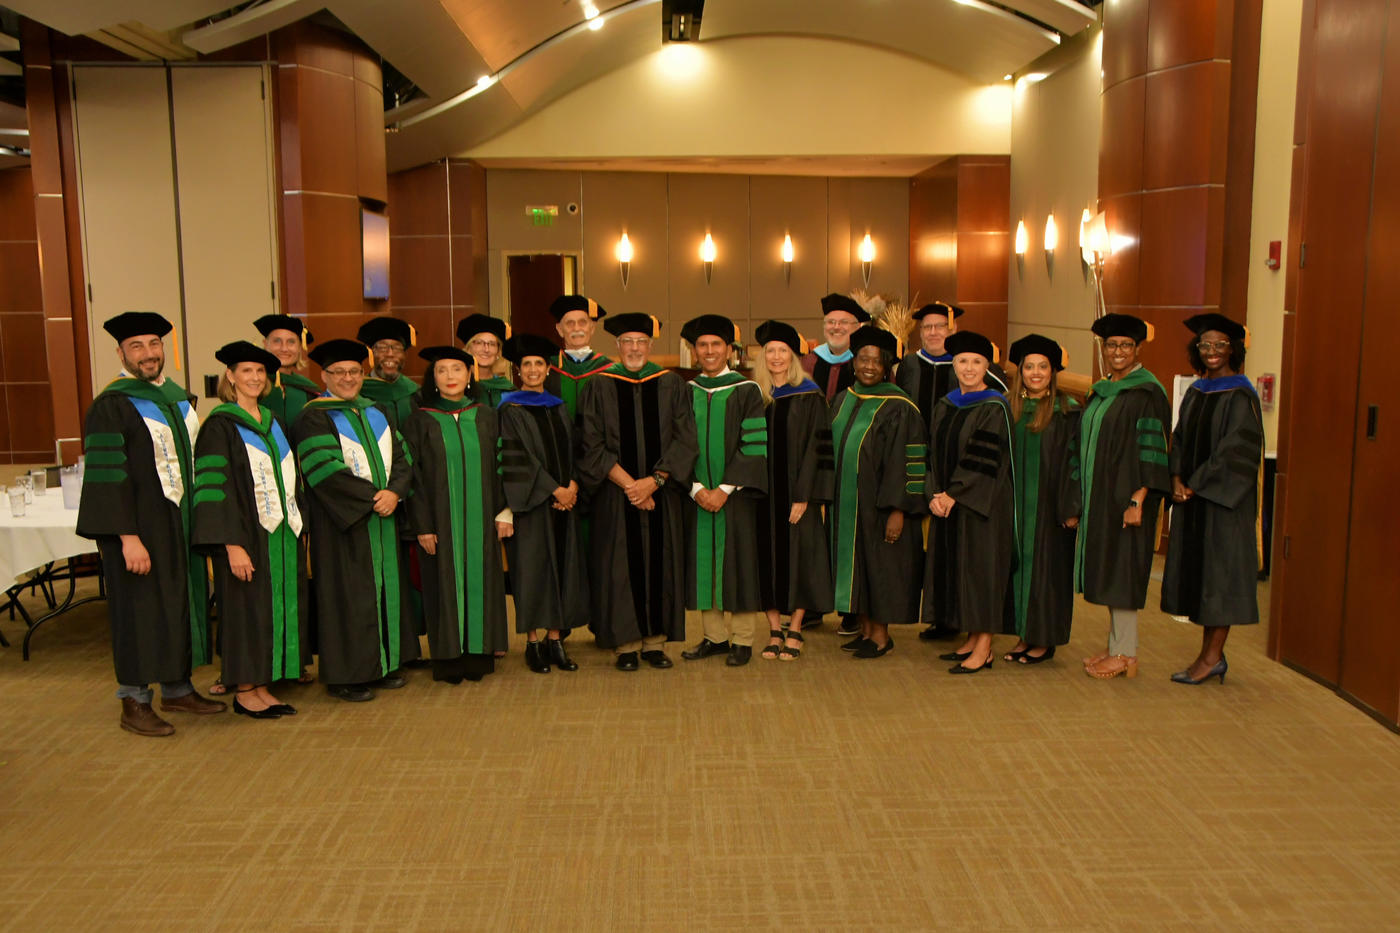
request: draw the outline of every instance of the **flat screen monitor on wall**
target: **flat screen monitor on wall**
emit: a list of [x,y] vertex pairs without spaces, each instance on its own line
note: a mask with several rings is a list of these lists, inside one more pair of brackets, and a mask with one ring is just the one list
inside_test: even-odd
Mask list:
[[368,209],[362,209],[362,251],[363,297],[369,299],[389,299],[389,228],[388,219],[384,214]]

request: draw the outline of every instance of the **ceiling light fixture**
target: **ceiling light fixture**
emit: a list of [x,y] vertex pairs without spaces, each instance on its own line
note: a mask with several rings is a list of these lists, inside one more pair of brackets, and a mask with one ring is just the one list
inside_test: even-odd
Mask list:
[[476,83],[476,87],[482,90],[490,87],[496,82],[496,78],[494,76],[487,74],[479,77]]

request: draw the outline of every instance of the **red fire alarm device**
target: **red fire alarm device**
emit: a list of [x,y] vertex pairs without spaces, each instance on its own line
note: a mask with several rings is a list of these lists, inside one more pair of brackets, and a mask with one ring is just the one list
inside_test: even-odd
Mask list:
[[1272,411],[1274,406],[1275,374],[1267,373],[1259,376],[1256,381],[1256,385],[1262,411]]
[[1266,261],[1266,265],[1269,269],[1277,271],[1281,265],[1281,241],[1269,241],[1268,248],[1268,257]]

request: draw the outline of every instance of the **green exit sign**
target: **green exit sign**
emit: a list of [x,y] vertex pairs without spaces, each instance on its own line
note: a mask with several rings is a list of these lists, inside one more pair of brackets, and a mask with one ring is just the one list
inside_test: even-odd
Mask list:
[[526,214],[533,226],[542,227],[552,226],[558,214],[558,205],[530,205],[526,207]]

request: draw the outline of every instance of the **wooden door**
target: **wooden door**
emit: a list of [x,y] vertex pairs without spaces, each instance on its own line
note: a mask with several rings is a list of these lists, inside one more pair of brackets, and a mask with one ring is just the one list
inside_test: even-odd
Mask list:
[[530,333],[553,338],[555,334],[555,322],[548,312],[549,305],[565,291],[564,256],[557,254],[530,254],[508,256],[509,302],[509,319],[513,333]]

